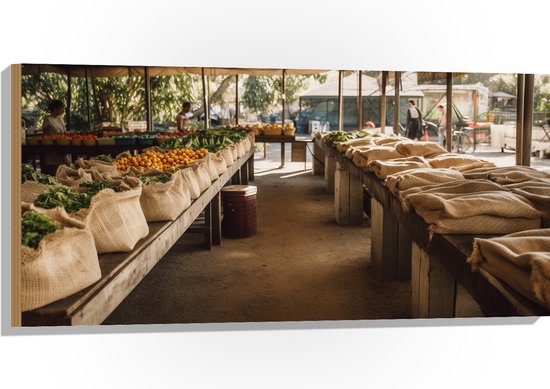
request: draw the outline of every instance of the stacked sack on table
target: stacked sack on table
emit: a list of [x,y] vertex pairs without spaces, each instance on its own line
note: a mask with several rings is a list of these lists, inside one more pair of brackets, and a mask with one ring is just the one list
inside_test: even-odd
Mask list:
[[537,229],[524,231],[491,239],[475,238],[474,243],[474,250],[468,261],[474,271],[482,268],[514,289],[525,297],[550,309],[550,229]]

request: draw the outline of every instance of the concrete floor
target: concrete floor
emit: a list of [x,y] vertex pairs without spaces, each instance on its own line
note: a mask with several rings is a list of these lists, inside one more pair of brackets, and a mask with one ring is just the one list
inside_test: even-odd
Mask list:
[[326,193],[323,179],[312,175],[310,170],[304,171],[304,163],[288,163],[284,169],[279,169],[279,146],[269,144],[267,160],[263,160],[263,153],[256,153],[256,179],[253,184],[258,186],[257,205],[257,236],[236,240],[224,239],[222,245],[207,251],[202,248],[201,235],[186,233],[117,309],[107,319],[104,324],[148,324],[183,323],[331,320],[410,318],[410,293],[408,281],[380,281],[370,264],[370,229],[367,218],[361,227],[340,227],[335,224],[333,212],[333,196]]

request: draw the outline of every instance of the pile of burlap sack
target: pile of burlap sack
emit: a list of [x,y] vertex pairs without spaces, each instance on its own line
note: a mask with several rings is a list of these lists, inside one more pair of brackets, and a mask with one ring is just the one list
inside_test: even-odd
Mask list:
[[[59,166],[56,175],[59,185],[69,187],[79,191],[85,191],[79,184],[96,181],[106,181],[120,190],[108,188],[102,190],[92,197],[90,207],[68,214],[60,207],[48,210],[33,205],[37,197],[51,186],[31,181],[23,182],[21,193],[24,211],[30,210],[47,215],[62,228],[54,233],[46,235],[41,241],[37,249],[22,246],[22,301],[23,311],[34,309],[71,295],[91,285],[102,278],[97,254],[132,251],[138,242],[149,234],[148,222],[173,221],[181,214],[232,165],[252,148],[253,141],[250,136],[237,144],[229,146],[217,153],[212,153],[188,167],[167,172],[152,171],[142,174],[134,168],[121,175],[113,164],[93,159],[76,161],[74,168],[63,165]],[[145,186],[139,177],[166,174],[170,177],[167,182],[155,182]]]

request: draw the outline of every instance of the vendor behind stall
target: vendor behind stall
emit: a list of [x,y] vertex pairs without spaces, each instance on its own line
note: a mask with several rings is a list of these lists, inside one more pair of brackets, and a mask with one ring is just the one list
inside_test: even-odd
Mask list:
[[[59,100],[52,100],[48,107],[49,115],[45,117],[42,126],[42,131],[44,135],[58,135],[66,133],[67,131],[62,117],[65,111],[65,106],[63,102]],[[42,165],[45,173],[54,175],[58,166],[67,162],[67,155],[51,152],[47,152],[44,156],[44,164]]]
[[190,117],[194,115],[190,112],[191,108],[191,103],[187,101],[182,104],[182,108],[181,110],[176,117],[177,129],[177,131],[183,131],[186,126],[186,124]]

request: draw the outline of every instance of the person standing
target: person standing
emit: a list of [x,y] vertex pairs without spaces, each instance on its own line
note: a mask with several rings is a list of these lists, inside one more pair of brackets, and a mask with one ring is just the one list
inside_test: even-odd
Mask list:
[[42,126],[42,130],[43,134],[48,135],[55,135],[64,134],[66,130],[65,124],[62,117],[65,111],[65,106],[63,102],[59,100],[54,100],[48,105],[49,114],[44,120]]
[[185,129],[186,125],[187,122],[192,115],[192,113],[190,113],[191,107],[191,103],[187,101],[186,101],[182,104],[182,108],[181,110],[176,117],[177,131],[182,131]]
[[420,110],[415,106],[415,102],[413,100],[409,100],[408,103],[407,117],[406,128],[407,129],[406,133],[406,137],[413,140],[418,140],[422,135],[422,114]]
[[446,113],[445,106],[443,105],[438,105],[438,109],[439,115],[437,130],[438,130],[438,141],[439,145],[443,147],[445,145],[446,127]]

